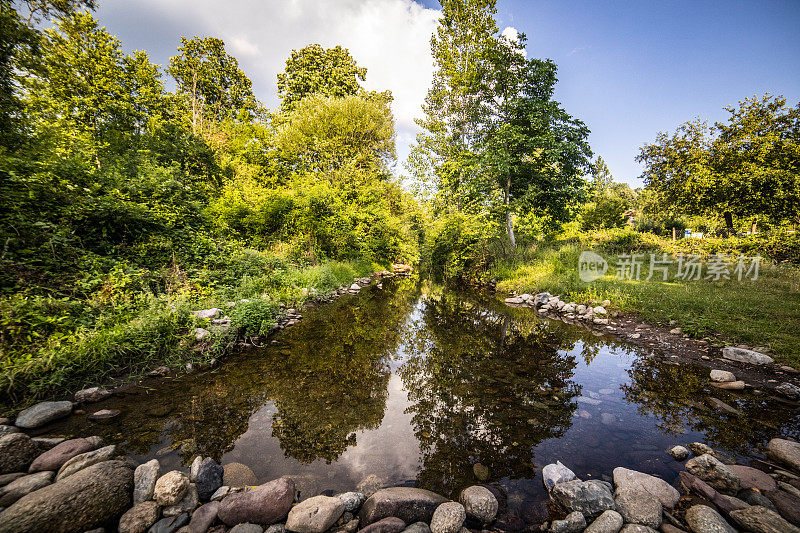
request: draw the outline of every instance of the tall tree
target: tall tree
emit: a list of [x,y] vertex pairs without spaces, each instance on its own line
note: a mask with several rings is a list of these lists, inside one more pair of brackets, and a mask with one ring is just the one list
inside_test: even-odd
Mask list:
[[[568,208],[580,194],[584,186],[583,175],[589,168],[591,153],[587,140],[589,130],[582,122],[570,116],[553,97],[556,80],[556,65],[550,60],[527,59],[524,52],[526,39],[520,34],[516,40],[501,37],[490,50],[486,80],[486,93],[493,97],[486,99],[485,115],[477,135],[477,148],[480,158],[482,173],[491,177],[490,186],[502,192],[502,204],[508,237],[512,247],[516,246],[513,219],[514,212],[522,209],[533,210],[540,216],[548,216],[555,220],[564,220]],[[495,196],[490,193],[486,197],[490,199]]]
[[211,37],[205,38],[196,37],[189,39],[182,37],[178,55],[171,58],[168,69],[169,74],[177,81],[179,94],[187,99],[187,105],[190,116],[192,132],[201,133],[207,121],[215,122],[224,119],[235,118],[241,114],[248,118],[258,111],[259,105],[252,90],[252,82],[239,68],[237,59],[226,52],[224,42],[220,39]]
[[339,98],[357,94],[362,90],[360,83],[365,80],[367,69],[359,66],[346,48],[339,46],[327,49],[318,44],[311,44],[299,50],[293,50],[287,60],[284,72],[278,74],[278,94],[281,99],[281,111],[290,112],[300,100],[309,95],[317,94]]
[[591,168],[592,186],[596,191],[606,189],[613,183],[613,177],[604,159],[599,155],[596,160],[592,163]]
[[485,103],[492,96],[484,92],[487,54],[495,44],[498,29],[494,18],[496,11],[495,0],[441,0],[442,14],[436,33],[431,40],[431,48],[434,61],[434,73],[432,83],[423,106],[424,117],[415,121],[423,130],[418,136],[409,159],[409,170],[430,188],[446,196],[445,202],[461,210],[481,196],[474,180],[481,179],[475,167],[474,148]]

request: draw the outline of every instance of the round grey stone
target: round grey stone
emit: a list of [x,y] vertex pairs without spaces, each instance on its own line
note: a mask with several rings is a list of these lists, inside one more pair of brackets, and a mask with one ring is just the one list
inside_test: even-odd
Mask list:
[[29,429],[37,428],[55,420],[62,418],[71,414],[73,407],[72,401],[59,401],[57,402],[42,402],[24,410],[19,413],[15,421],[15,425],[20,428]]
[[694,533],[736,533],[736,530],[728,524],[722,516],[715,510],[710,507],[703,505],[695,505],[686,511],[685,519]]
[[430,525],[432,533],[459,533],[466,519],[466,511],[462,504],[455,502],[446,502],[439,505],[434,512]]
[[606,510],[588,526],[584,532],[585,533],[617,533],[622,528],[624,521],[621,515],[617,512],[613,510]]
[[485,524],[490,523],[495,517],[498,511],[499,504],[493,493],[485,487],[481,486],[472,486],[463,490],[460,496],[459,500],[466,510],[467,515]]

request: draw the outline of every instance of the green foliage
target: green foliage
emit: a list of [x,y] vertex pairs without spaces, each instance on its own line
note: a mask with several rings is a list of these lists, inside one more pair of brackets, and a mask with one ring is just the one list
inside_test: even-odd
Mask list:
[[360,82],[365,80],[367,69],[358,66],[348,50],[340,46],[327,49],[318,44],[311,44],[299,50],[293,50],[287,60],[284,72],[278,74],[278,94],[281,99],[281,110],[290,113],[298,102],[310,95],[319,95],[337,98],[341,98],[357,94],[361,91]]
[[482,280],[495,258],[489,247],[490,224],[483,218],[459,212],[454,212],[441,217],[429,228],[424,245],[423,256],[427,262],[427,268],[436,279],[466,283]]
[[245,336],[267,335],[277,320],[282,314],[280,307],[277,303],[261,299],[250,300],[245,302],[241,301],[236,305],[230,315],[232,327],[236,329],[238,334]]
[[619,227],[625,226],[627,219],[624,213],[633,207],[635,200],[635,194],[627,184],[615,184],[611,182],[594,182],[593,187],[593,195],[591,201],[582,207],[580,216],[582,230]]

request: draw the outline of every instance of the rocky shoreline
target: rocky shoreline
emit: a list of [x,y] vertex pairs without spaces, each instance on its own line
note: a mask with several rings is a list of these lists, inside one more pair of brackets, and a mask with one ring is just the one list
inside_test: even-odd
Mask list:
[[[498,483],[480,483],[477,471],[476,484],[461,490],[457,502],[425,489],[409,487],[384,487],[371,475],[350,493],[301,494],[291,477],[282,477],[260,485],[252,469],[241,463],[218,464],[213,458],[196,456],[189,469],[164,472],[157,458],[141,464],[119,454],[115,445],[104,446],[99,437],[64,439],[32,438],[4,419],[4,436],[0,440],[0,533],[40,532],[201,533],[359,533],[477,533],[514,531],[566,533],[661,533],[750,531],[756,533],[800,532],[800,442],[778,438],[770,440],[767,460],[752,460],[750,465],[739,465],[726,455],[698,442],[675,446],[664,452],[686,465],[672,484],[656,476],[622,467],[615,468],[606,481],[579,478],[561,462],[544,466],[541,477],[549,494],[551,522],[524,525],[504,519],[507,496]],[[28,413],[21,413],[23,425],[52,417],[58,401],[34,405],[37,421]]]

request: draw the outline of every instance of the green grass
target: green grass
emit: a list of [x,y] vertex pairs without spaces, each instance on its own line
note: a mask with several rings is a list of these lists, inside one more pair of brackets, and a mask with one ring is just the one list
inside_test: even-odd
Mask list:
[[[617,254],[627,250],[617,242],[597,238],[583,239],[584,243],[561,241],[526,250],[519,259],[501,262],[494,267],[492,275],[498,282],[498,290],[534,293],[547,291],[575,301],[608,299],[613,303],[611,308],[631,313],[652,324],[668,325],[672,320],[689,335],[721,343],[768,347],[779,361],[800,367],[800,269],[788,263],[777,265],[763,263],[757,280],[727,281],[640,281],[618,280],[612,264],[604,277],[590,283],[581,282],[578,273],[578,259],[581,251],[590,247],[608,260],[615,259]],[[673,254],[678,247],[674,242],[648,238],[633,244],[634,251],[660,254],[663,249]],[[643,279],[649,272],[646,258]],[[673,280],[675,268],[667,279]]]
[[[327,295],[341,286],[350,285],[356,277],[363,277],[383,268],[364,261],[348,262],[328,261],[321,264],[301,266],[256,250],[241,250],[224,264],[179,277],[182,281],[168,293],[154,294],[138,283],[130,283],[136,276],[109,276],[101,291],[86,299],[57,299],[38,296],[26,297],[18,294],[0,301],[0,413],[45,397],[68,397],[70,393],[83,387],[135,378],[157,366],[182,366],[190,362],[202,363],[220,355],[237,335],[258,335],[266,333],[281,315],[280,305],[297,306],[310,298]],[[205,327],[207,322],[192,316],[190,310],[219,307],[231,315],[232,327],[228,334],[218,335],[198,350],[191,332],[195,327]],[[232,310],[227,306],[230,301],[239,302]]]

